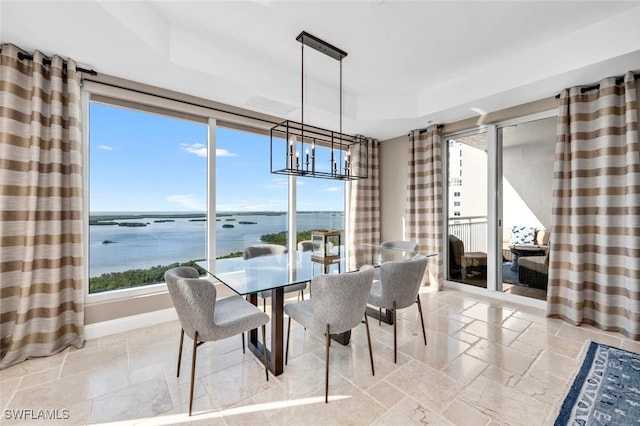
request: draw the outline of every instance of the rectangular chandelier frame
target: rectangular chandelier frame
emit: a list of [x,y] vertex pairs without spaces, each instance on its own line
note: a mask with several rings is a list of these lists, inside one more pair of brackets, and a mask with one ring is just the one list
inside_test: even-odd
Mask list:
[[[271,144],[270,150],[271,158],[271,173],[278,174],[341,180],[356,180],[368,178],[368,169],[369,147],[366,138],[360,135],[353,136],[293,121],[287,120],[273,127],[270,134]],[[330,161],[318,162],[319,150],[329,150]],[[278,141],[286,146],[285,150],[279,149],[276,145]],[[277,155],[282,157],[277,161]]]

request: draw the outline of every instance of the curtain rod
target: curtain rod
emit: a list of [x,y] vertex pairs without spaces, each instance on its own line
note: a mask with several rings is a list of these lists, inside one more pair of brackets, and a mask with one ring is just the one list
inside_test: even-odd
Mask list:
[[[98,75],[96,71],[92,69],[87,69],[80,67],[76,66],[76,71],[92,75]],[[24,59],[33,61],[33,59],[34,59],[32,55],[25,54],[21,52],[18,52],[18,56],[20,60],[24,60]],[[50,65],[52,60],[46,57],[45,57],[43,61],[44,66],[45,65]],[[63,69],[67,69],[67,61],[63,61]]]
[[[424,127],[426,128],[415,129],[420,133],[421,133],[425,132],[428,128],[429,127]],[[438,130],[440,130],[446,126],[443,124],[438,124],[437,127]],[[409,133],[408,135],[409,137],[411,133]]]
[[202,108],[233,115],[274,125],[280,124],[281,123],[257,117],[253,117],[245,114],[239,113],[197,103],[174,98],[168,96],[152,93],[115,84],[86,78],[85,81],[91,81],[100,84],[141,94],[155,97],[170,101],[174,101]]
[[[588,91],[600,89],[600,84],[594,84],[594,85],[583,87],[581,89],[581,93],[583,94]],[[620,83],[624,82],[624,77],[617,77],[615,83],[617,85],[622,84]],[[635,79],[639,79],[640,78],[640,74],[636,73],[634,73],[634,77]],[[557,99],[562,95],[558,94],[554,97]]]

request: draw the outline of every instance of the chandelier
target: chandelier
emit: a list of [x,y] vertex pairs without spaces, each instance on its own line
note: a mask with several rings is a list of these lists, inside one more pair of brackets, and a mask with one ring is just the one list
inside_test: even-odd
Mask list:
[[[270,132],[271,173],[328,179],[347,180],[364,179],[368,177],[368,144],[366,139],[360,135],[350,136],[342,132],[342,59],[347,56],[347,53],[304,31],[295,39],[301,43],[301,122],[287,120],[273,127]],[[308,46],[338,61],[340,70],[339,131],[334,131],[321,128],[304,123],[304,46]]]

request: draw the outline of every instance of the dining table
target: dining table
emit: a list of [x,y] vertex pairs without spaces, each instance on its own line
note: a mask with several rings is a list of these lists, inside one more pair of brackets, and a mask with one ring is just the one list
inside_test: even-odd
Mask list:
[[[276,376],[282,374],[284,369],[284,312],[285,290],[288,286],[304,283],[310,283],[315,275],[326,273],[347,273],[358,270],[363,265],[379,266],[384,261],[398,259],[409,258],[418,253],[394,248],[383,248],[376,244],[361,244],[353,247],[333,263],[336,267],[332,270],[324,264],[312,261],[311,252],[297,252],[257,257],[249,259],[236,258],[230,259],[212,259],[195,262],[198,266],[237,294],[246,297],[254,305],[258,306],[258,294],[265,291],[271,291],[271,320],[270,347],[258,341],[257,329],[250,331],[247,346],[259,359],[263,359],[263,351],[267,351],[268,368]],[[345,334],[331,337],[343,344],[348,344],[350,332]],[[368,313],[374,317],[379,313],[376,309]],[[384,321],[389,323],[390,315],[385,315]]]

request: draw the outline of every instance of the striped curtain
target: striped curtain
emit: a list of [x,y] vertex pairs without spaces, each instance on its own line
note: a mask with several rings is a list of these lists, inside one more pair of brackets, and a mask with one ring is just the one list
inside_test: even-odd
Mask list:
[[410,133],[410,140],[407,187],[407,199],[405,225],[405,239],[419,242],[421,252],[437,253],[438,256],[430,258],[425,284],[437,286],[440,291],[443,287],[443,261],[442,257],[443,249],[442,237],[443,219],[442,170],[442,158],[441,154],[442,138],[441,133],[437,125],[431,125],[423,132],[415,130]]
[[564,90],[560,98],[558,133],[555,158],[552,207],[552,223],[548,294],[548,315],[558,317],[576,325],[584,323],[593,325],[604,330],[619,331],[629,338],[640,339],[640,154],[638,142],[638,121],[634,73],[628,73],[624,79],[608,78],[599,82],[599,86],[582,89],[578,87]]
[[45,58],[39,51],[33,54],[33,60],[26,59],[16,46],[4,44],[0,54],[0,206],[1,221],[0,298],[1,308],[0,337],[1,341],[0,368],[4,368],[32,357],[51,355],[70,345],[80,348],[83,344],[83,287],[82,208],[80,76],[72,60],[65,62],[59,57]]
[[368,163],[368,178],[351,181],[351,190],[349,206],[348,231],[347,241],[349,242],[349,268],[358,267],[364,264],[370,264],[373,260],[374,250],[364,249],[362,244],[380,244],[380,194],[379,171],[379,141],[372,139],[367,139],[368,149],[368,160],[358,157],[367,153],[361,149],[352,153],[352,166],[355,174],[362,174],[361,168]]

